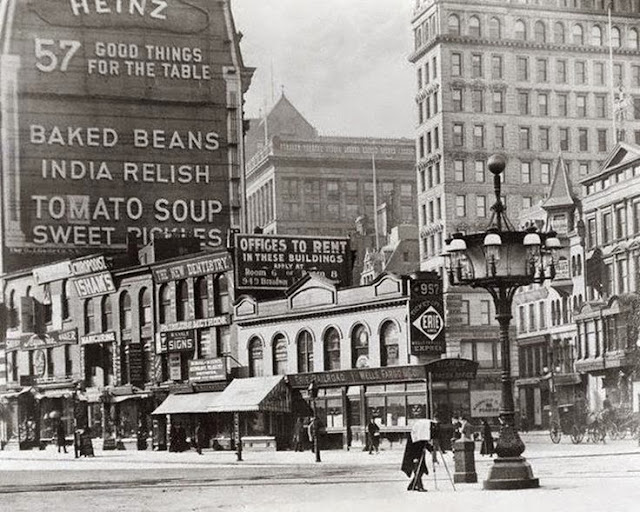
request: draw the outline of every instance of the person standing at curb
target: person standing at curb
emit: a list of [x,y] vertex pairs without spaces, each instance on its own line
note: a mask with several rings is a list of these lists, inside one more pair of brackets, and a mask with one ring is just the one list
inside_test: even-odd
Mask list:
[[373,417],[372,417],[367,427],[368,434],[369,438],[369,454],[372,454],[374,449],[377,455],[379,453],[380,433],[380,428],[376,423]]
[[60,453],[61,447],[66,455],[67,452],[66,445],[66,433],[62,419],[58,419],[56,434],[57,434],[57,443],[58,453]]

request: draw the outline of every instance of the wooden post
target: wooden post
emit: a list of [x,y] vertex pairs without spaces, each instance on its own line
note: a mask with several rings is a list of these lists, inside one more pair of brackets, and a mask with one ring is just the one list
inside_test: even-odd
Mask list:
[[242,461],[242,443],[240,425],[240,412],[233,412],[233,423],[234,437],[234,441],[236,445],[236,449],[237,461]]

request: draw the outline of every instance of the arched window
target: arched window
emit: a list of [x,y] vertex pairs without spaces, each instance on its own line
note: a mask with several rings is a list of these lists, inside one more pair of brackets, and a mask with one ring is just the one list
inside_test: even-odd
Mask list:
[[170,318],[171,303],[170,288],[169,284],[163,284],[160,289],[159,294],[160,299],[159,310],[159,323],[161,324],[168,323]]
[[148,288],[144,288],[140,291],[139,298],[139,322],[141,326],[147,325],[151,324],[152,320],[151,297],[151,293]]
[[469,18],[468,26],[468,30],[469,36],[476,37],[481,37],[481,27],[479,18],[477,16],[473,16]]
[[369,367],[369,334],[365,326],[360,324],[353,329],[351,339],[351,348],[352,352],[351,356],[353,368],[362,368]]
[[593,25],[591,33],[592,45],[597,46],[602,46],[602,29],[597,25]]
[[229,312],[230,308],[229,288],[228,284],[228,280],[225,274],[220,274],[216,279],[215,292],[216,300],[216,315],[224,314]]
[[525,23],[521,20],[517,20],[514,27],[514,31],[515,39],[524,41],[527,37],[526,31],[526,27]]
[[633,28],[629,30],[628,40],[629,38],[629,46],[633,49],[639,49],[639,37],[638,30],[634,28]]
[[84,313],[85,333],[87,334],[93,332],[95,332],[96,328],[95,316],[94,307],[94,302],[91,298],[85,300],[84,307]]
[[452,35],[460,35],[460,21],[459,17],[455,14],[451,14],[448,19],[448,33]]
[[113,329],[113,315],[112,304],[110,298],[111,297],[107,295],[102,298],[101,304],[102,316],[102,331],[108,331]]
[[572,34],[572,43],[575,45],[583,45],[584,43],[584,31],[582,25],[578,24],[573,25]]
[[554,42],[560,44],[564,44],[566,40],[565,32],[565,28],[562,22],[556,22],[554,26]]
[[255,337],[250,340],[249,347],[249,369],[251,377],[262,376],[263,374],[263,346],[261,340],[257,337]]
[[204,276],[197,278],[194,285],[195,301],[195,317],[199,319],[208,317],[208,295],[207,278]]
[[131,329],[132,323],[131,298],[130,294],[125,291],[120,295],[120,329]]
[[490,19],[489,24],[489,37],[493,39],[500,39],[501,37],[501,23],[499,19],[494,17]]
[[534,29],[534,38],[536,42],[541,43],[546,43],[546,29],[545,24],[541,21],[539,20],[535,22]]
[[397,325],[393,321],[388,321],[383,324],[380,331],[381,353],[381,366],[392,366],[400,364],[399,355],[399,333]]
[[621,38],[620,29],[617,27],[613,27],[611,30],[611,46],[617,48],[621,46]]
[[189,298],[188,293],[188,285],[186,280],[176,282],[176,305],[177,321],[182,321],[187,319],[188,315]]
[[299,333],[296,341],[297,347],[298,371],[300,373],[313,372],[313,339],[309,331],[304,330]]
[[340,336],[338,332],[335,328],[331,327],[325,332],[324,339],[324,370],[337,370],[341,368],[340,340]]
[[274,338],[272,344],[273,375],[285,375],[287,372],[288,351],[287,340],[283,334],[277,334]]

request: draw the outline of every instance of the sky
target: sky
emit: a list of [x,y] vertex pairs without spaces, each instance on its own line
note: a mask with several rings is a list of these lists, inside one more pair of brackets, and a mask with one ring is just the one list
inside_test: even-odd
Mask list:
[[322,135],[332,135],[368,137],[414,137],[414,71],[407,58],[411,51],[412,35],[410,24],[413,0],[230,0],[237,30],[242,32],[241,50],[245,65],[257,68],[246,98],[245,111],[247,117],[258,117],[266,102],[268,109],[280,97],[282,89],[289,100]]

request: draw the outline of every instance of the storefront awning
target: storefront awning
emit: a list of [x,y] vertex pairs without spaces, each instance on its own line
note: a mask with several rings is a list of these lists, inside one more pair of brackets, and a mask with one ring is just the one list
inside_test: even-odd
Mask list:
[[167,397],[161,405],[152,412],[153,415],[180,414],[187,414],[206,413],[211,411],[209,409],[222,393],[220,392],[204,392],[200,393],[180,394],[172,394]]
[[209,408],[209,412],[254,412],[258,411],[271,412],[291,412],[291,391],[282,375],[234,379]]

